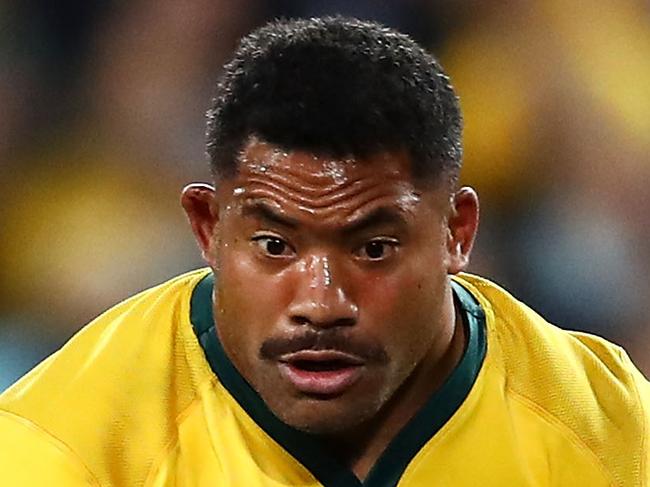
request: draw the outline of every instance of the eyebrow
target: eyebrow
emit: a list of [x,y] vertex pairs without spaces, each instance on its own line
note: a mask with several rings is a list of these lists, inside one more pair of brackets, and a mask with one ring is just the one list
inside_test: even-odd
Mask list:
[[[408,225],[405,217],[400,210],[391,206],[382,206],[372,210],[367,214],[359,218],[344,225],[339,231],[345,235],[354,235],[378,226],[387,225],[392,225],[404,228]],[[300,224],[299,220],[286,215],[281,210],[270,204],[262,200],[244,203],[242,210],[244,216],[252,217],[261,220],[280,225],[293,230],[299,228]]]
[[373,228],[385,225],[391,225],[403,228],[407,227],[407,223],[406,219],[400,210],[391,206],[381,206],[371,211],[362,217],[345,225],[342,231],[343,234],[348,235],[358,234]]
[[252,217],[261,220],[266,221],[286,227],[290,229],[296,229],[299,225],[298,220],[288,216],[274,206],[260,200],[252,202],[244,203],[242,210],[244,216]]

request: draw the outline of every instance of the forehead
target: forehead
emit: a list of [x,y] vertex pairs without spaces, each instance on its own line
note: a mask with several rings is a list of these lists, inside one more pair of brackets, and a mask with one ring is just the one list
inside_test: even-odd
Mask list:
[[402,179],[411,183],[411,163],[406,151],[388,151],[377,153],[367,157],[359,158],[354,156],[336,157],[299,150],[286,150],[276,145],[259,139],[252,136],[245,145],[239,156],[238,167],[240,176],[263,175],[269,173],[284,173],[307,179],[314,185],[340,185],[355,177],[360,178],[370,176],[379,172],[383,177],[389,176],[393,179]]
[[391,207],[406,214],[413,213],[421,202],[422,191],[417,188],[412,175],[410,158],[405,151],[383,152],[362,158],[352,157],[339,158],[297,150],[284,150],[278,146],[252,137],[240,153],[237,175],[230,186],[231,195],[245,206],[261,202],[295,218],[312,218],[323,224],[338,224],[378,209]]

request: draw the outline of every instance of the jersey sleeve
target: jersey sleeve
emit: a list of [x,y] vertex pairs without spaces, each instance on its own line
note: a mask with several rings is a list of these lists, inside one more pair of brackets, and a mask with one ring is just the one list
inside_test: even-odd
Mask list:
[[74,487],[100,487],[99,483],[86,467],[66,446],[29,421],[13,414],[0,410],[0,484],[15,487],[29,487],[47,485]]
[[641,485],[645,487],[650,487],[650,382],[637,370],[635,371],[638,390],[642,407],[645,414],[645,442],[644,463],[642,473],[643,476]]
[[650,382],[632,362],[627,353],[623,352],[623,358],[628,364],[638,393],[641,409],[643,412],[643,422],[644,428],[642,434],[644,439],[643,444],[644,450],[641,457],[641,479],[639,485],[643,487],[650,487]]

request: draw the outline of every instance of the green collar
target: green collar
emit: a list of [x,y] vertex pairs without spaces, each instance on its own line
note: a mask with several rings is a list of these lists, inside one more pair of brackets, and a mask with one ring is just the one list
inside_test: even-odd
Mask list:
[[214,274],[209,274],[198,283],[192,294],[190,317],[194,330],[212,370],[238,403],[260,427],[313,474],[324,487],[392,487],[396,485],[410,462],[419,451],[453,415],[468,395],[480,370],[486,352],[485,315],[475,298],[459,284],[452,280],[456,302],[463,311],[463,319],[468,335],[468,343],[463,356],[454,370],[443,384],[389,444],[369,473],[364,482],[360,482],[353,472],[325,450],[317,436],[294,429],[281,421],[272,413],[258,394],[244,379],[227,356],[218,338],[214,323],[212,294],[214,283]]

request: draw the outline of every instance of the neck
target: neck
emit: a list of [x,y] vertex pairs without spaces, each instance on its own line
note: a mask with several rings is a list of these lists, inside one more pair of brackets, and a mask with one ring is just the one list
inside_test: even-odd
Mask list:
[[420,409],[451,373],[462,357],[465,348],[466,336],[460,311],[455,308],[451,290],[446,305],[445,320],[448,324],[446,330],[425,357],[416,367],[413,372],[376,416],[372,420],[345,434],[327,438],[328,442],[337,456],[347,463],[356,476],[361,480],[365,479],[371,469],[391,441]]

